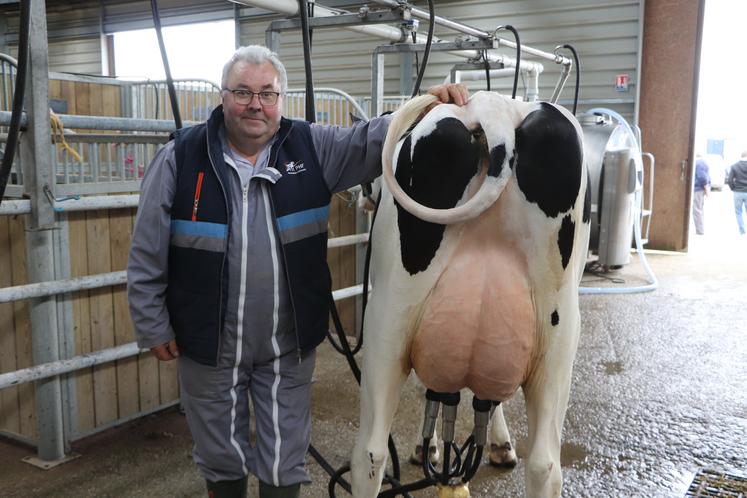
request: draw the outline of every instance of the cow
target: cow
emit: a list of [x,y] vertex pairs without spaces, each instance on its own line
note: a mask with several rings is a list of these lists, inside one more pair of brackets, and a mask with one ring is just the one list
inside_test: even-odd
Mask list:
[[492,92],[476,92],[464,107],[443,103],[432,108],[434,96],[415,97],[394,114],[382,152],[383,182],[380,204],[372,232],[371,293],[365,320],[359,430],[351,459],[353,497],[372,498],[379,492],[387,457],[387,440],[400,395],[400,388],[413,368],[429,391],[454,394],[467,387],[481,400],[504,401],[521,386],[526,401],[529,440],[526,461],[526,495],[532,497],[559,497],[561,493],[560,437],[569,395],[572,367],[580,330],[578,287],[588,247],[590,213],[580,125],[571,113],[559,106],[541,102],[520,102]]

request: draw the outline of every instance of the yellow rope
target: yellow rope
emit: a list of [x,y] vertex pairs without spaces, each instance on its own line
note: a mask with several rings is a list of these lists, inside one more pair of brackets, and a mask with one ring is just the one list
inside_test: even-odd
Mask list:
[[52,132],[52,143],[59,144],[76,160],[82,163],[83,161],[79,153],[70,146],[66,141],[64,135],[64,127],[59,117],[50,109],[50,120]]

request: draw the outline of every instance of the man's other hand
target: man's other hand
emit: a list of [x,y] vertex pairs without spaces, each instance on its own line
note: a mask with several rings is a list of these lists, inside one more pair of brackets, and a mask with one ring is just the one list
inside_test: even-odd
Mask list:
[[174,359],[179,356],[179,352],[175,340],[172,340],[167,343],[157,346],[151,348],[152,353],[156,356],[156,358],[162,361],[169,361]]
[[466,104],[469,98],[469,91],[462,83],[452,83],[450,84],[445,84],[433,86],[427,90],[428,93],[438,97],[440,103],[452,103],[461,106]]

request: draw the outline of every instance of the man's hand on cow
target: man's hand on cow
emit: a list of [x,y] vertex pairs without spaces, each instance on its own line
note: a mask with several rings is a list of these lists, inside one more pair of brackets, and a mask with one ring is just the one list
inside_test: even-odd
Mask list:
[[450,84],[445,84],[433,86],[427,90],[428,93],[438,97],[440,103],[452,103],[461,106],[466,104],[469,98],[469,90],[462,83],[452,83]]
[[152,353],[156,356],[156,358],[162,361],[169,361],[174,359],[179,356],[179,352],[175,340],[172,340],[167,343],[157,346],[151,348]]

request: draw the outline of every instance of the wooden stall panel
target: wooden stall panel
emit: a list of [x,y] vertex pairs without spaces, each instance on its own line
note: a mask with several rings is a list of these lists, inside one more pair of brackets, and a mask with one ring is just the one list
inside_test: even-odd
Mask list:
[[[68,213],[71,276],[76,277],[89,275],[88,266],[88,242],[86,232],[86,213],[82,212]],[[77,419],[76,430],[80,433],[85,433],[95,428],[93,385],[93,368],[87,368],[76,372],[72,375],[76,379],[77,411],[76,415]],[[80,355],[92,352],[91,338],[90,304],[88,290],[72,293],[72,300],[74,323],[75,354]]]
[[[13,319],[14,327],[16,368],[20,369],[32,366],[32,348],[29,304],[26,300],[13,302]],[[24,225],[24,217],[20,216],[8,217],[8,230],[10,242],[10,254],[12,265],[11,286],[23,285],[29,283],[26,268],[26,243]],[[18,387],[18,410],[19,434],[30,439],[35,439],[37,433],[34,412],[34,386],[29,382]]]
[[[17,368],[15,331],[13,303],[1,303],[0,308],[0,373],[5,373],[13,371]],[[16,434],[20,434],[18,387],[10,387],[0,391],[0,431]],[[0,216],[0,288],[12,287],[12,276],[11,243],[7,216]]]
[[[332,277],[332,286],[333,290],[349,287],[356,284],[356,246],[350,246],[328,249],[328,261]],[[355,234],[355,203],[351,203],[352,196],[345,192],[333,196],[330,211],[328,230],[329,238]],[[335,303],[346,334],[351,337],[356,335],[356,298],[348,298]],[[335,331],[334,324],[330,319],[330,330]]]
[[[17,367],[21,369],[33,366],[30,309],[28,301],[15,301],[14,310],[16,337],[16,347]],[[28,284],[26,249],[26,237],[24,216],[11,217],[10,228],[12,243],[12,258],[14,262],[13,281],[13,286]],[[36,419],[34,414],[35,392],[34,385],[29,382],[19,387],[20,421],[22,435],[35,439],[37,434]]]

